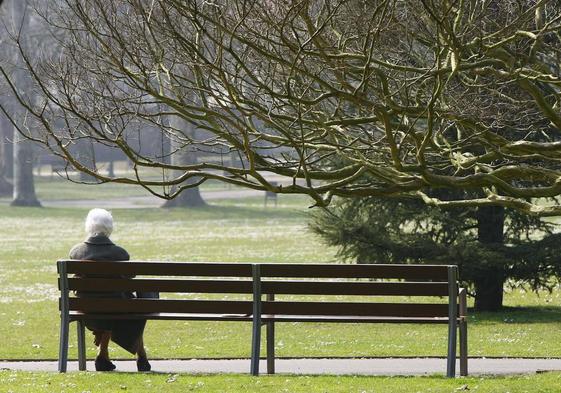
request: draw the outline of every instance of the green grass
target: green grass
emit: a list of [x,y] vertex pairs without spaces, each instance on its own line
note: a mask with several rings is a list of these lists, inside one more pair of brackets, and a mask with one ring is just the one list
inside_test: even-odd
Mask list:
[[[278,208],[264,208],[262,197],[215,201],[207,208],[189,210],[139,209],[113,210],[116,226],[113,239],[129,251],[133,259],[148,260],[189,261],[336,262],[336,250],[328,247],[307,230],[307,208],[311,203],[307,198],[280,196]],[[3,225],[0,229],[0,334],[3,340],[0,350],[0,359],[57,359],[59,322],[55,260],[66,257],[71,246],[83,240],[83,220],[88,210],[65,208],[12,208],[0,204]],[[257,378],[235,375],[216,375],[112,374],[72,373],[66,375],[0,371],[0,392],[120,392],[125,391],[286,392],[449,392],[468,390],[482,392],[561,392],[561,373],[550,373],[528,376],[446,379],[439,377],[419,377],[415,378],[270,376]],[[278,356],[444,356],[446,351],[446,326],[306,324],[287,323],[277,325],[276,351]],[[552,294],[542,293],[538,296],[518,290],[505,294],[507,309],[498,313],[471,313],[469,324],[470,356],[502,356],[561,357],[561,295],[558,287]],[[248,357],[251,329],[248,323],[150,321],[144,339],[150,355],[155,358],[226,357]],[[126,195],[139,195],[143,190],[117,185],[94,187],[44,180],[37,184],[42,199],[91,199],[120,197],[126,189]],[[70,357],[76,358],[76,337],[72,328],[70,342]],[[128,354],[111,346],[114,358],[131,358]],[[94,357],[94,347],[88,338],[88,357]]]
[[[199,209],[122,209],[113,211],[116,223],[113,239],[127,249],[134,259],[141,260],[254,262],[334,262],[336,250],[325,246],[319,239],[308,231],[306,212],[311,201],[303,197],[280,196],[278,208],[264,208],[261,197],[215,201],[210,207]],[[83,240],[83,222],[87,209],[42,208],[14,208],[0,206],[3,224],[0,228],[0,330],[4,343],[0,348],[0,359],[57,359],[59,314],[58,316],[55,260],[66,257],[72,245]],[[277,327],[276,353],[281,356],[443,356],[446,351],[446,326],[375,325],[307,324],[285,323]],[[561,304],[560,291],[537,295],[516,290],[505,294],[505,304],[510,308],[498,313],[475,313],[470,316],[469,325],[470,356],[561,356]],[[249,353],[250,324],[246,323],[183,322],[175,321],[156,322],[150,321],[146,334],[146,343],[151,356],[158,358],[179,357],[247,357]],[[46,181],[38,184],[38,190],[45,186],[52,197],[82,196],[83,190],[66,191],[75,185]],[[88,187],[91,198],[108,197],[108,193],[100,188]],[[71,337],[70,357],[76,357],[74,328]],[[127,358],[127,353],[113,348],[113,356]],[[94,346],[88,343],[88,356],[94,356]],[[115,196],[123,191],[115,188]],[[57,188],[64,191],[58,194],[54,192]]]
[[[319,239],[307,231],[305,211],[308,202],[302,198],[280,200],[279,208],[266,208],[256,199],[249,198],[242,201],[224,201],[207,208],[190,210],[139,209],[115,210],[116,227],[113,239],[128,250],[134,259],[145,260],[192,261],[335,262],[335,250],[324,246]],[[83,239],[82,227],[86,209],[31,209],[0,206],[4,224],[0,230],[0,331],[5,343],[0,349],[0,358],[57,359],[58,319],[55,261],[66,256],[71,246]],[[279,356],[443,356],[446,352],[446,326],[410,325],[377,325],[305,324],[287,323],[278,325],[276,347]],[[505,303],[510,309],[497,313],[477,313],[470,316],[469,336],[470,356],[561,356],[561,311],[559,293],[537,295],[518,291],[506,294]],[[246,323],[185,322],[175,321],[151,322],[146,332],[146,343],[152,357],[248,357],[249,351],[250,324]],[[70,357],[76,357],[75,338],[71,335]],[[113,357],[129,357],[122,351],[114,349]],[[87,356],[94,356],[94,347],[89,343]]]
[[[94,200],[101,197],[108,199],[121,198],[125,195],[131,197],[144,197],[153,195],[141,187],[130,185],[114,183],[96,184],[83,184],[63,180],[55,174],[54,177],[44,176],[35,178],[35,185],[37,196],[39,200]],[[231,190],[240,190],[241,188],[235,186],[231,186],[215,181],[207,181],[199,188],[204,192],[222,191]],[[12,199],[8,197],[1,197],[0,201],[7,203]],[[71,176],[73,180],[78,181],[78,176]],[[260,198],[262,204],[264,198]]]
[[334,376],[262,376],[257,378],[243,375],[186,375],[121,373],[115,374],[83,373],[70,373],[65,375],[50,373],[37,373],[0,371],[0,386],[6,392],[21,393],[88,392],[92,393],[135,392],[150,392],[163,391],[167,393],[182,392],[252,392],[259,393],[284,392],[299,393],[318,392],[341,393],[413,393],[417,392],[446,393],[458,392],[505,393],[541,392],[546,393],[561,392],[561,374],[556,372],[527,376],[519,376],[447,379],[442,377],[378,377]]
[[[186,261],[267,261],[316,262],[333,260],[334,251],[321,246],[313,235],[306,232],[305,216],[289,204],[270,209],[218,205],[195,210],[134,209],[113,211],[116,223],[113,239],[127,249],[134,259]],[[4,224],[0,230],[0,331],[7,343],[0,348],[0,358],[57,358],[58,317],[55,260],[66,257],[72,245],[83,240],[83,222],[87,209],[31,209],[0,206]],[[147,344],[153,355],[159,357],[182,356],[247,356],[246,338],[249,331],[248,324],[184,324],[180,321],[167,324],[153,323],[147,334]],[[198,345],[204,336],[213,337],[205,348]],[[125,356],[120,351],[116,356]]]

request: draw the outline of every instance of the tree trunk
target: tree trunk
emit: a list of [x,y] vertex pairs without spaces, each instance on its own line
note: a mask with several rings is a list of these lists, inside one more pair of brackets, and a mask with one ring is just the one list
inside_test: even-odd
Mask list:
[[13,154],[11,141],[13,137],[13,126],[9,120],[0,112],[0,196],[11,196],[13,193],[13,186],[9,180],[7,179],[13,176]]
[[201,207],[206,206],[206,203],[201,196],[198,187],[186,189],[182,192],[175,198],[167,201],[161,206],[165,208],[180,207]]
[[475,280],[474,284],[476,296],[475,297],[475,310],[480,311],[497,311],[502,308],[504,279],[498,270],[494,269],[488,269],[489,276],[485,277],[481,277]]
[[[188,165],[197,163],[197,149],[191,146],[184,146],[184,143],[176,138],[170,138],[171,165]],[[180,207],[202,207],[207,205],[200,194],[199,187],[194,187],[186,189],[173,199],[166,202],[161,206],[165,208]],[[192,137],[196,131],[192,125],[178,118],[174,118],[171,123],[174,128],[188,137]],[[190,179],[185,184],[191,184],[197,181],[197,179]],[[183,172],[177,171],[175,175],[179,175]]]
[[[475,309],[478,311],[497,311],[502,307],[503,295],[503,287],[505,279],[505,273],[502,267],[494,266],[491,264],[486,268],[481,269],[474,281],[476,295],[475,296]],[[487,207],[478,207],[478,240],[485,245],[503,244],[504,240],[504,221],[505,219],[504,208],[499,206],[491,206]]]
[[113,159],[111,159],[108,164],[108,172],[107,176],[111,177],[111,178],[115,177],[114,164],[114,163]]
[[9,179],[13,179],[14,165],[14,161],[13,159],[14,155],[13,151],[14,133],[14,128],[12,124],[8,120],[8,126],[4,129],[3,140],[3,151],[5,154],[2,158],[2,165],[4,169],[5,176]]
[[[76,148],[76,157],[80,163],[89,169],[95,172],[96,168],[95,150],[92,140],[87,139],[78,141]],[[79,171],[80,182],[93,183],[98,183],[97,178],[87,173]]]
[[[12,206],[41,206],[36,196],[34,185],[33,170],[33,146],[32,142],[26,139],[15,129],[14,134],[13,159],[14,163],[13,174],[13,197]],[[27,8],[27,1],[11,1],[11,16],[15,22],[23,24],[19,27],[24,38],[22,45],[27,46],[26,38],[29,33],[31,23]],[[29,77],[24,70],[25,66],[21,57],[16,54],[14,61],[18,68],[15,72],[14,79],[17,87],[21,93],[25,92],[29,96],[33,94]],[[22,115],[23,108],[15,108],[16,115]],[[31,127],[27,131],[32,133],[32,120],[25,127]]]
[[14,179],[13,200],[11,203],[12,206],[35,206],[40,207],[41,205],[36,196],[34,184],[33,171],[33,146],[32,142],[22,137],[18,132],[14,132]]

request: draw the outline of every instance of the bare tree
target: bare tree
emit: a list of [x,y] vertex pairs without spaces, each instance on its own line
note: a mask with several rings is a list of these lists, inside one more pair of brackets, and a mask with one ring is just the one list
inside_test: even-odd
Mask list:
[[13,185],[8,179],[13,176],[13,154],[11,141],[13,137],[13,126],[6,117],[0,114],[0,196],[11,196],[13,193]]
[[[561,140],[561,95],[560,54],[561,8],[557,0],[302,0],[298,1],[272,0],[157,0],[146,2],[134,0],[64,0],[41,11],[59,45],[56,55],[46,53],[40,65],[35,66],[25,48],[18,42],[40,99],[34,102],[21,95],[5,68],[0,70],[23,106],[42,124],[43,132],[35,135],[20,126],[20,132],[66,158],[75,167],[104,181],[138,184],[167,200],[211,178],[246,187],[276,192],[309,194],[322,207],[334,197],[399,196],[423,199],[427,204],[442,206],[503,206],[538,215],[561,214],[561,205],[545,205],[537,198],[554,197],[561,193]],[[246,164],[242,168],[213,162],[169,163],[156,156],[145,155],[126,142],[127,130],[143,123],[158,126],[166,136],[181,143],[180,148],[223,154],[238,154]],[[71,153],[71,145],[83,137],[122,149],[135,167],[135,176],[110,178],[83,164]],[[197,137],[185,136],[160,120],[164,117],[180,119],[205,132]],[[266,180],[265,171],[294,178],[292,185],[274,185]],[[160,179],[154,178],[154,167],[166,172]],[[436,189],[449,189],[450,193],[432,193]],[[166,109],[154,114],[154,104]],[[462,195],[457,198],[443,198],[438,195]]]
[[[0,113],[0,196],[11,196],[13,192],[13,186],[9,180],[7,180],[13,176],[13,159],[12,144],[11,144],[13,137],[13,126],[7,117]],[[2,38],[6,35],[0,33],[0,50],[5,50],[5,40]],[[4,7],[0,11],[0,17],[6,12]],[[0,94],[0,99],[4,99],[3,98]],[[4,85],[0,83],[0,87]]]
[[[17,206],[42,206],[36,197],[33,174],[34,143],[22,134],[14,131],[13,136],[13,199],[10,205]],[[4,21],[6,27],[10,34],[31,34],[31,19],[28,7],[27,1],[18,1],[12,0],[8,5],[7,17]],[[25,70],[24,62],[20,57],[17,49],[13,48],[9,53],[12,55],[13,79],[17,85],[17,94],[29,98],[30,102],[34,102],[34,95],[30,76]],[[11,115],[12,121],[16,118],[20,120],[20,128],[25,127],[26,131],[39,125],[38,119],[24,110],[17,108]],[[29,48],[30,36],[24,43],[20,42],[21,48]],[[13,108],[13,104],[8,106]]]

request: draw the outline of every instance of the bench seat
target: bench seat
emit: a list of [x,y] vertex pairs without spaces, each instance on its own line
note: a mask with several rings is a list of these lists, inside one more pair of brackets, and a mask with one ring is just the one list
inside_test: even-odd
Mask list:
[[[291,322],[346,323],[397,323],[448,324],[448,317],[385,317],[351,316],[340,316],[320,315],[312,316],[290,315],[273,315],[263,314],[261,318],[262,323],[271,322]],[[163,320],[212,321],[218,320],[250,322],[254,319],[252,315],[242,314],[192,314],[170,313],[136,313],[112,314],[94,313],[86,314],[79,312],[70,312],[70,317],[71,321],[85,320],[90,319],[113,319],[117,320],[134,319]],[[458,323],[462,322],[466,317],[458,318]]]
[[70,312],[70,320],[75,321],[93,319],[109,319],[120,320],[137,319],[160,320],[168,320],[207,321],[215,321],[219,320],[226,321],[236,321],[251,322],[253,317],[251,315],[243,314],[205,314],[201,313],[197,314],[169,313],[134,313],[114,314],[102,313],[96,314],[90,313],[86,314],[79,312]]

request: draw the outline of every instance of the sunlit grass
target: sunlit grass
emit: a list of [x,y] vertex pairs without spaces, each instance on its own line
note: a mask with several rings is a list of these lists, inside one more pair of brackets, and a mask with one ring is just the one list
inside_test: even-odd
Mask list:
[[[201,209],[122,209],[113,211],[116,223],[113,239],[127,249],[135,260],[257,262],[336,262],[336,250],[325,246],[320,239],[308,231],[306,213],[311,202],[304,197],[279,196],[278,207],[263,208],[263,198],[213,201],[211,206]],[[72,245],[83,240],[83,222],[87,209],[15,208],[0,206],[3,224],[0,228],[0,333],[3,338],[0,359],[57,359],[59,318],[57,296],[55,260],[66,257]],[[425,325],[327,324],[307,324],[285,323],[277,326],[276,352],[279,356],[444,356],[446,352],[446,327]],[[505,294],[505,304],[511,308],[498,313],[478,313],[470,315],[469,326],[470,356],[561,356],[561,301],[559,292],[535,294],[516,290]],[[148,323],[146,342],[151,356],[160,358],[179,357],[245,357],[249,355],[250,325],[246,323],[160,321]],[[72,329],[70,356],[76,357],[74,329]],[[93,187],[95,198],[106,198],[106,192]],[[127,358],[128,354],[114,349],[113,356]],[[88,356],[93,356],[94,349],[88,338]]]
[[346,376],[287,376],[283,375],[254,377],[238,375],[148,374],[126,373],[73,373],[65,374],[0,371],[0,388],[19,393],[86,392],[94,393],[135,392],[151,392],[162,391],[167,393],[199,391],[207,393],[242,392],[270,393],[275,392],[307,393],[312,392],[347,393],[371,393],[385,392],[400,393],[423,392],[439,393],[462,392],[466,391],[484,393],[520,393],[529,392],[553,393],[561,391],[561,374],[557,372],[540,374],[529,376],[518,376],[450,379],[439,377],[368,377]]

